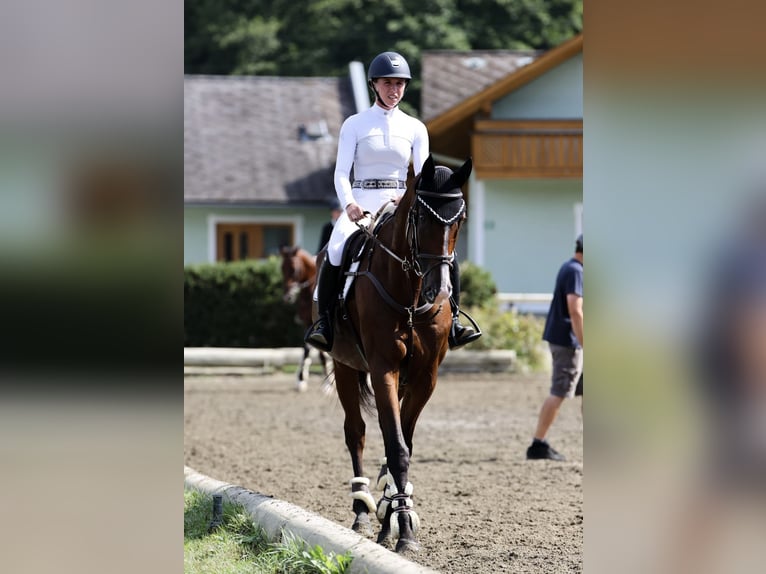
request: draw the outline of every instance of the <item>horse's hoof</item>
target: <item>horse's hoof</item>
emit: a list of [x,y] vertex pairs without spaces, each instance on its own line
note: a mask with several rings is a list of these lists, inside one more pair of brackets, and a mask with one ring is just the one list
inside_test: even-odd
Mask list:
[[308,390],[308,384],[305,380],[303,381],[298,381],[296,384],[295,388],[296,392],[304,392]]
[[374,535],[374,531],[371,523],[368,517],[361,519],[357,517],[352,526],[351,529],[358,534],[367,538],[372,538]]
[[395,551],[399,554],[405,557],[409,556],[413,556],[418,554],[420,550],[420,544],[413,540],[400,539],[396,545]]
[[389,550],[393,550],[395,541],[391,535],[390,529],[381,530],[377,538],[377,543],[385,548]]

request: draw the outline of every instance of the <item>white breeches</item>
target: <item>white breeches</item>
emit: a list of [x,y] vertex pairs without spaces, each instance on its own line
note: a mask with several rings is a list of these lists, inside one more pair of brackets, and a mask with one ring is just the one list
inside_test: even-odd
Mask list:
[[[350,221],[345,209],[336,222],[327,246],[328,259],[332,265],[340,266],[342,254],[345,243],[349,236],[358,229],[356,223]],[[403,195],[404,190],[396,189],[366,189],[354,188],[352,192],[356,203],[364,210],[374,215],[385,203]]]

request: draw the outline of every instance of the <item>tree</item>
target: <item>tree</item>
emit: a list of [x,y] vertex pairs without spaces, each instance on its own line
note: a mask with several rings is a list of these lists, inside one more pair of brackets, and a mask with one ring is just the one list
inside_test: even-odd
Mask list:
[[347,74],[349,61],[358,60],[367,64],[378,53],[388,50],[398,51],[407,58],[414,75],[402,108],[416,114],[420,99],[421,55],[424,50],[447,49],[549,49],[582,30],[582,0],[187,0],[185,16],[185,72],[189,74],[227,74],[301,76],[338,76]]

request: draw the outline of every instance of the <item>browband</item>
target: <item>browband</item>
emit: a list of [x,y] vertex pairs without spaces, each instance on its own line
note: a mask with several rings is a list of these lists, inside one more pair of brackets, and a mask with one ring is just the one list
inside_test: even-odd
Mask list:
[[445,193],[433,192],[417,189],[416,194],[430,197],[451,198],[459,198],[463,197],[462,191],[459,191],[451,193]]

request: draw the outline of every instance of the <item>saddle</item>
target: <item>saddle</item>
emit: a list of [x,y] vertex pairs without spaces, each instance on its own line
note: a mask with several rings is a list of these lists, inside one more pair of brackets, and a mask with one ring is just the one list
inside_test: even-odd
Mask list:
[[393,202],[386,202],[375,215],[370,215],[370,221],[366,226],[366,230],[360,229],[353,233],[346,242],[341,259],[341,271],[345,278],[338,296],[341,304],[341,308],[345,308],[345,303],[355,278],[354,274],[365,251],[372,242],[371,236],[377,236],[383,224],[393,216],[396,206]]

